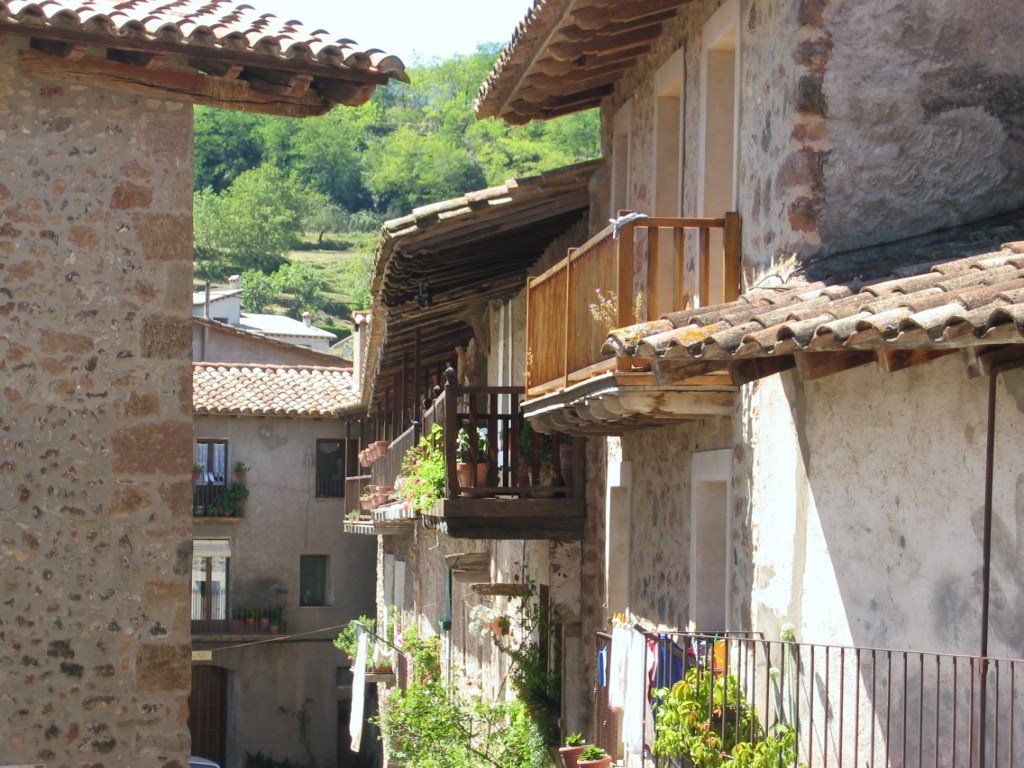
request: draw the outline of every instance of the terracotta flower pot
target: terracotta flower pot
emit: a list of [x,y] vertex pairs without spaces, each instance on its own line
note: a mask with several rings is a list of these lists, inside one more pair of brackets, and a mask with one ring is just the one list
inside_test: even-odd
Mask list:
[[583,752],[587,745],[575,746],[564,746],[558,749],[564,768],[577,768],[579,755]]
[[463,489],[459,495],[463,498],[476,498],[475,494],[468,490],[472,486],[473,472],[472,464],[460,462],[456,464],[456,472],[460,488]]
[[578,760],[576,764],[578,768],[610,768],[612,761],[611,756],[607,756],[598,760],[589,761]]
[[490,468],[490,464],[488,463],[481,462],[476,465],[476,487],[488,487],[488,476]]

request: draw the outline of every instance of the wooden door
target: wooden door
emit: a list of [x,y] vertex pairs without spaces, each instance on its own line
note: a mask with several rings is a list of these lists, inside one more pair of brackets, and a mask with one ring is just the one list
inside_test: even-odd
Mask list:
[[213,760],[222,766],[226,766],[227,685],[227,669],[208,665],[192,665],[192,688],[190,697],[189,724],[192,745],[190,754]]

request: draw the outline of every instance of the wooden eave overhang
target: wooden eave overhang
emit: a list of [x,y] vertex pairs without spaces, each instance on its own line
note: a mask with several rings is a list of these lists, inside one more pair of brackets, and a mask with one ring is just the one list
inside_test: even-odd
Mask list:
[[476,103],[477,118],[498,117],[511,124],[522,124],[534,119],[547,119],[598,106],[613,90],[619,79],[647,52],[662,33],[664,23],[672,19],[689,0],[536,0],[481,88]]
[[522,412],[538,431],[549,433],[559,432],[576,435],[615,435],[642,428],[702,419],[728,417],[734,412],[737,390],[727,373],[697,375],[663,384],[652,372],[620,372],[612,370],[582,381],[566,388],[532,397],[522,403]]
[[272,14],[257,14],[251,5],[235,5],[225,0],[187,0],[171,5],[153,0],[129,0],[114,7],[87,0],[73,6],[55,2],[37,4],[23,0],[0,0],[0,31],[30,38],[30,49],[18,53],[23,72],[44,79],[127,91],[150,97],[260,113],[298,117],[321,115],[337,104],[354,106],[367,102],[376,87],[394,79],[408,81],[402,61],[375,49],[359,50],[351,40],[329,40],[321,29],[307,34],[298,21],[275,22]]
[[[589,209],[588,181],[600,161],[592,161],[468,194],[456,199],[418,208],[410,215],[384,224],[376,254],[371,285],[374,302],[362,392],[370,405],[378,395],[376,383],[403,370],[403,361],[412,363],[417,329],[420,333],[420,357],[422,365],[454,363],[454,347],[465,345],[473,336],[472,324],[489,300],[508,298],[524,288],[527,269],[539,259],[550,244],[577,224]],[[431,307],[420,309],[415,296],[424,278],[429,284],[432,297]]]

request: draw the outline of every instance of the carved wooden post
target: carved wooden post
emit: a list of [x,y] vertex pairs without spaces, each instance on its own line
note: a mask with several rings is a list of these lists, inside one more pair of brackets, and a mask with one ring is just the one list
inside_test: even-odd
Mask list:
[[741,222],[740,215],[736,212],[726,212],[723,239],[724,245],[724,267],[723,271],[724,297],[726,302],[732,301],[738,298],[741,292],[741,247]]
[[[616,252],[616,283],[617,315],[616,322],[618,327],[624,327],[632,324],[630,320],[633,298],[634,223],[630,222],[622,226],[618,233]],[[621,371],[630,371],[631,363],[628,357],[619,357],[617,363],[617,368]],[[619,212],[623,215],[628,212]]]
[[443,433],[446,476],[447,498],[457,498],[461,490],[458,481],[456,467],[457,454],[456,447],[456,441],[458,429],[457,408],[456,404],[457,392],[456,373],[455,369],[449,366],[445,371],[445,400]]

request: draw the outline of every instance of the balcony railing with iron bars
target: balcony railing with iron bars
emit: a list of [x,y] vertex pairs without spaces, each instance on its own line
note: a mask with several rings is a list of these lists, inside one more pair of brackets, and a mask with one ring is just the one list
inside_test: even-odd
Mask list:
[[210,589],[193,589],[191,601],[192,635],[233,635],[280,634],[286,631],[284,596],[266,592],[239,591],[223,590],[214,587]]
[[[530,399],[617,368],[601,351],[609,330],[656,318],[670,311],[735,299],[740,293],[741,225],[739,214],[729,212],[720,218],[630,217],[629,212],[620,212],[620,222],[610,225],[539,276],[529,278],[527,285],[527,392]],[[697,251],[697,286],[689,286],[686,281],[687,252],[693,247]],[[644,248],[638,259],[636,233],[645,231]],[[629,361],[619,361],[618,370],[629,370]],[[606,311],[595,313],[590,305],[603,305]]]
[[[766,640],[758,636],[675,633],[647,634],[657,657],[656,687],[669,687],[684,677],[700,695],[691,704],[706,717],[696,728],[715,735],[727,749],[740,742],[755,746],[769,735],[792,734],[792,752],[782,766],[900,766],[904,768],[935,768],[939,766],[1004,767],[1024,765],[1024,751],[1019,744],[1024,724],[1024,697],[1015,680],[1024,673],[1024,661],[973,656]],[[618,742],[618,717],[608,706],[608,677],[595,687],[595,735],[597,744],[613,750]],[[672,726],[658,725],[662,711],[654,700],[655,732],[660,733]],[[658,766],[690,765],[685,760],[656,758]],[[625,701],[625,707],[636,710],[649,705],[646,690],[643,701]],[[598,633],[598,648],[611,648],[609,635]]]
[[244,484],[238,482],[226,484],[197,484],[193,486],[193,517],[204,518],[238,518],[243,517],[243,503],[248,497],[248,490]]

